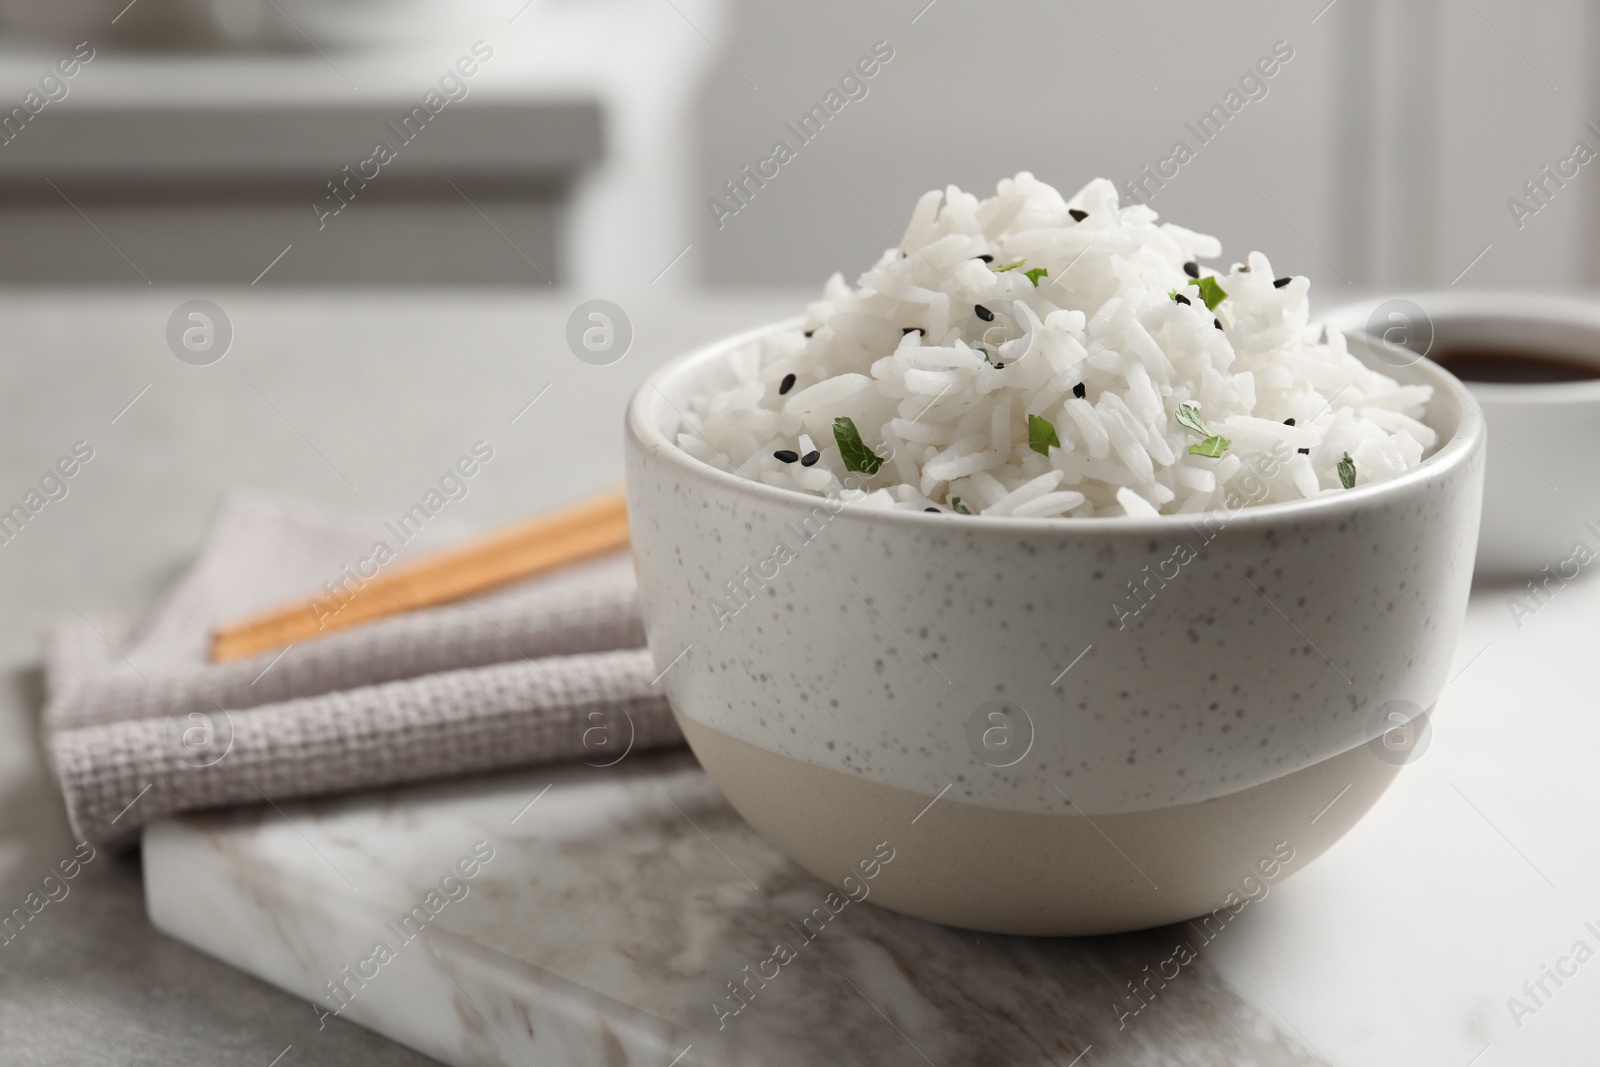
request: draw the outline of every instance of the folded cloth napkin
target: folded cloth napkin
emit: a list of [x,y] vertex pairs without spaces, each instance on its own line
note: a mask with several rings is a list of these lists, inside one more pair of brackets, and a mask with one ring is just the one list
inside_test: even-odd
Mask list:
[[144,823],[175,812],[245,803],[265,803],[545,762],[584,759],[599,766],[632,751],[682,744],[645,644],[632,565],[625,553],[578,564],[453,604],[412,612],[329,634],[277,652],[220,664],[207,659],[213,625],[285,602],[332,582],[354,588],[345,576],[390,533],[383,527],[332,521],[304,506],[243,492],[226,499],[195,563],[143,626],[130,630],[83,619],[58,627],[47,639],[43,734],[75,834],[98,845],[130,844]]

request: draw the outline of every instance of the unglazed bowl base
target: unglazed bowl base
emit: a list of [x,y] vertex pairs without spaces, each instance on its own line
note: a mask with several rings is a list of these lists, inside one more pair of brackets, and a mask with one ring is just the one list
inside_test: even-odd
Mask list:
[[[733,805],[760,833],[806,869],[833,885],[866,885],[870,901],[917,918],[985,932],[1026,935],[1089,935],[1140,929],[1197,917],[1264,892],[1330,848],[1363,816],[1396,777],[1400,767],[1380,759],[1365,744],[1296,772],[1215,799],[1133,813],[1084,816],[1062,801],[1062,814],[1025,813],[977,806],[953,798],[959,787],[938,798],[895,788],[771,753],[677,715],[678,722],[700,762]],[[887,841],[895,857],[866,883],[857,867]]]

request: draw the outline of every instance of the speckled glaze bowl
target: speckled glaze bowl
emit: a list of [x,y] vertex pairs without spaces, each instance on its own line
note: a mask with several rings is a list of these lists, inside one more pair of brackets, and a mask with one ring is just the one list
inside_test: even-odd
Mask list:
[[761,333],[754,330],[691,354],[658,371],[631,400],[626,425],[628,506],[648,637],[673,709],[699,759],[738,810],[777,847],[843,891],[939,923],[1005,933],[1086,934],[1151,926],[1239,905],[1264,884],[1297,870],[1344,834],[1387,787],[1407,755],[1397,736],[1418,737],[1447,677],[1470,585],[1483,479],[1484,423],[1456,380],[1429,362],[1389,369],[1359,340],[1351,350],[1399,379],[1435,387],[1426,419],[1442,436],[1436,452],[1404,476],[1313,500],[1152,519],[1010,519],[865,509],[741,479],[697,461],[674,444],[688,397],[730,385],[727,355]]

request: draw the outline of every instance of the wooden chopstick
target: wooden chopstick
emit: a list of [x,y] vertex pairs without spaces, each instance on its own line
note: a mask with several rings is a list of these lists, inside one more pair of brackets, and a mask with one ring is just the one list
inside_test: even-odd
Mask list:
[[215,661],[234,660],[405,611],[450,602],[493,587],[624,547],[629,542],[625,500],[620,492],[612,492],[566,509],[515,524],[461,545],[427,555],[386,574],[380,574],[336,599],[322,590],[263,613],[221,625],[214,631],[210,657]]

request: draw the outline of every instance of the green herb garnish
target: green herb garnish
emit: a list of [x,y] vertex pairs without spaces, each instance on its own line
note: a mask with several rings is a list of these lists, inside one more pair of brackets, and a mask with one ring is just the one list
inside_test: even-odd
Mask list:
[[1212,435],[1202,420],[1198,405],[1188,402],[1181,404],[1176,415],[1177,421],[1183,426],[1197,433],[1204,438]]
[[1183,402],[1180,406],[1176,416],[1177,421],[1186,428],[1202,436],[1205,440],[1189,445],[1187,453],[1212,458],[1219,458],[1231,444],[1230,440],[1219,435],[1213,435],[1207,427],[1201,417],[1198,405],[1190,402]]
[[1007,272],[1022,266],[1026,263],[1026,259],[1019,259],[1018,261],[1005,265],[991,268],[996,273]]
[[1189,446],[1187,453],[1212,458],[1219,458],[1231,444],[1230,439],[1217,435],[1208,436],[1204,441]]
[[961,497],[951,497],[951,509],[957,513],[964,515],[971,515],[971,511],[961,503]]
[[1029,278],[1034,287],[1038,287],[1040,277],[1048,276],[1048,268],[1033,268],[1024,272],[1025,276]]
[[1060,447],[1060,442],[1056,430],[1051,422],[1037,415],[1029,414],[1027,418],[1029,445],[1032,450],[1042,455],[1048,455],[1049,446]]
[[1212,276],[1206,276],[1195,280],[1190,283],[1198,288],[1208,309],[1213,311],[1229,295],[1220,286]]
[[864,444],[852,419],[848,417],[839,417],[834,420],[833,428],[834,436],[847,471],[876,475],[885,459],[877,455]]
[[974,346],[978,351],[982,353],[985,362],[992,363],[989,352],[986,346],[980,344]]
[[1356,469],[1355,464],[1348,452],[1345,452],[1342,459],[1335,466],[1342,485],[1347,490],[1354,487],[1356,480]]

